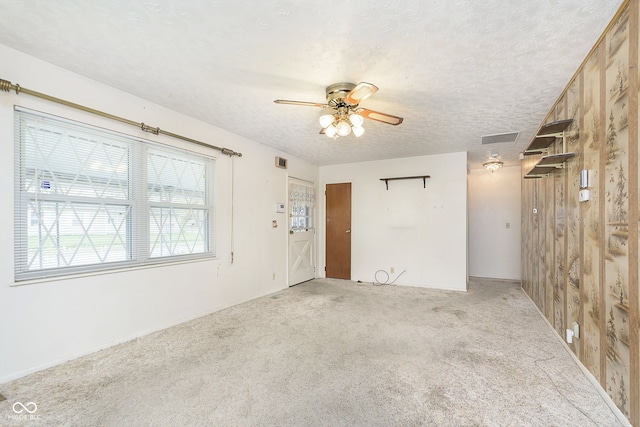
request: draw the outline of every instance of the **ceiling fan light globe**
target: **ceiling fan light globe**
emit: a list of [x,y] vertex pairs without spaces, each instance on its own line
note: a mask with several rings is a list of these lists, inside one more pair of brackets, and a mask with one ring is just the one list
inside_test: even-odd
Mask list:
[[337,123],[336,128],[337,134],[340,136],[346,136],[350,134],[351,132],[351,126],[348,122],[344,120],[341,120]]
[[364,128],[360,126],[354,126],[352,129],[353,132],[356,137],[360,137],[364,132]]
[[325,133],[328,136],[326,137],[332,138],[337,135],[337,130],[335,126],[334,125],[330,125],[326,128]]
[[325,115],[320,116],[319,121],[320,125],[324,128],[326,128],[333,124],[334,118],[334,116],[329,114]]
[[354,113],[349,116],[349,120],[353,125],[355,127],[361,127],[364,121],[364,119],[361,115]]

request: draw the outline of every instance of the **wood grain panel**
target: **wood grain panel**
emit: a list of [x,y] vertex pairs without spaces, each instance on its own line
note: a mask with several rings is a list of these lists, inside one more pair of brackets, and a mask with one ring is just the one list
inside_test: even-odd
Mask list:
[[629,68],[630,72],[629,79],[629,138],[628,145],[629,167],[629,257],[630,261],[629,268],[629,295],[630,317],[630,345],[630,374],[631,378],[630,391],[630,401],[631,423],[640,426],[640,342],[638,328],[640,317],[639,309],[640,305],[638,283],[639,272],[638,251],[638,222],[639,218],[638,205],[639,198],[638,163],[638,131],[640,119],[638,108],[638,83],[639,79],[638,70],[638,63],[640,40],[639,20],[640,8],[637,0],[630,3],[630,25]]
[[[566,265],[564,281],[566,285],[566,327],[571,328],[574,322],[581,324],[580,313],[581,308],[580,285],[581,260],[580,255],[580,231],[581,227],[579,193],[579,183],[580,167],[582,160],[582,152],[580,148],[580,124],[582,113],[580,106],[580,89],[579,78],[571,82],[566,93],[566,118],[574,120],[566,132],[566,152],[575,152],[576,156],[568,160],[565,167],[566,209],[566,231],[565,235],[566,255],[565,261]],[[576,339],[569,345],[576,355],[580,354],[581,339]]]
[[530,275],[530,255],[529,251],[530,247],[531,229],[531,220],[529,216],[529,212],[531,208],[531,200],[532,196],[531,185],[532,185],[531,180],[524,179],[524,176],[528,170],[528,164],[526,156],[521,163],[521,221],[521,241],[522,245],[521,256],[521,285],[524,291],[528,293],[529,291]]
[[[578,255],[580,260],[580,268],[578,272],[579,290],[579,296],[580,300],[578,324],[582,330],[585,321],[584,316],[585,295],[584,292],[584,268],[583,264],[584,254],[584,217],[582,213],[584,203],[578,202],[577,214],[579,218],[580,222],[578,233]],[[582,69],[577,78],[579,87],[578,91],[579,105],[580,113],[577,118],[580,130],[579,143],[578,141],[579,161],[578,168],[580,171],[584,170],[584,132],[582,131],[584,128],[584,72]],[[583,336],[580,333],[580,348],[577,356],[580,360],[584,360],[584,353],[585,349]],[[581,189],[583,184],[579,183],[578,187]]]
[[629,184],[628,165],[629,117],[628,113],[629,89],[629,8],[621,15],[606,37],[606,111],[607,115],[605,147],[605,220],[605,273],[607,329],[606,366],[607,392],[618,407],[626,416],[630,417],[629,389],[630,385],[629,282]]
[[601,200],[599,207],[599,226],[600,256],[599,260],[600,268],[599,286],[601,306],[600,326],[601,336],[601,359],[600,374],[602,388],[606,389],[606,353],[607,343],[606,328],[607,323],[606,300],[605,271],[605,212],[606,204],[604,198],[604,191],[606,182],[605,169],[606,145],[605,147],[606,129],[606,69],[606,44],[603,39],[601,54],[600,106],[600,133],[599,137],[600,141],[599,172],[599,192]]
[[[551,204],[555,207],[554,225],[553,229],[554,249],[553,266],[554,272],[554,327],[560,336],[564,336],[566,327],[566,314],[565,303],[566,299],[565,272],[566,259],[565,256],[566,242],[565,238],[566,210],[565,194],[566,176],[566,169],[560,169],[552,174],[552,178],[555,188],[555,192],[547,202]],[[563,117],[564,111],[565,98],[564,97],[558,101],[555,108],[556,114],[555,121]],[[562,146],[562,140],[558,139],[553,145],[554,149],[554,153],[561,153],[563,149]]]
[[601,382],[601,335],[600,320],[603,313],[600,292],[600,266],[602,241],[600,234],[600,163],[601,141],[603,133],[601,122],[600,87],[601,76],[604,77],[602,54],[602,48],[594,50],[591,58],[585,63],[583,89],[584,95],[582,139],[583,143],[583,168],[589,171],[590,179],[588,189],[590,193],[590,201],[581,204],[581,214],[583,223],[582,250],[582,287],[584,319],[582,325],[583,365]]
[[[542,284],[545,288],[546,298],[546,302],[548,309],[547,319],[553,325],[556,317],[555,310],[555,285],[556,281],[555,256],[555,221],[556,207],[554,202],[556,187],[556,179],[548,178],[539,182],[541,183],[544,204],[543,208],[545,213],[544,232],[545,255],[544,264],[538,266],[543,279]],[[546,124],[555,121],[553,110],[544,122]],[[550,145],[550,154],[556,153],[554,145]]]

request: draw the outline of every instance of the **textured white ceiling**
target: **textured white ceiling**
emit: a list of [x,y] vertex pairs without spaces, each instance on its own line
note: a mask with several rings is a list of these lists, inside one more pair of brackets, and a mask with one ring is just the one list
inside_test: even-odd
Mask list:
[[[267,145],[321,165],[464,151],[468,151],[471,167],[478,167],[490,153],[497,154],[510,165],[517,165],[520,153],[619,7],[622,0],[323,0],[248,0],[148,0],[0,0],[0,43]],[[324,87],[341,81],[374,83],[381,89],[361,106],[406,118],[399,127],[366,121],[364,135],[333,140],[318,134],[321,109],[273,104],[274,98],[324,102]],[[512,131],[522,132],[516,142],[481,146],[481,136]],[[19,81],[24,86],[38,91],[26,81]]]

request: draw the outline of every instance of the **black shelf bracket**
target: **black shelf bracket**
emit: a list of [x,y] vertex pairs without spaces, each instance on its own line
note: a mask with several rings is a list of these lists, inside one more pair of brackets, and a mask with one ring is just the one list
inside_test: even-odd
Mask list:
[[423,181],[423,188],[426,188],[426,179],[431,177],[428,175],[421,175],[423,176],[418,176],[400,177],[384,178],[380,178],[380,180],[385,182],[386,188],[387,191],[389,189],[388,184],[389,181],[397,180],[418,179],[422,179]]

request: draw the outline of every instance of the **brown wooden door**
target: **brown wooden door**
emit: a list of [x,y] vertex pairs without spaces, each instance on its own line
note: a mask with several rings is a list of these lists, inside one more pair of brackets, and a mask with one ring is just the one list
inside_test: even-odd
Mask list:
[[327,184],[326,191],[326,277],[330,278],[351,279],[351,183],[343,183],[341,184]]

